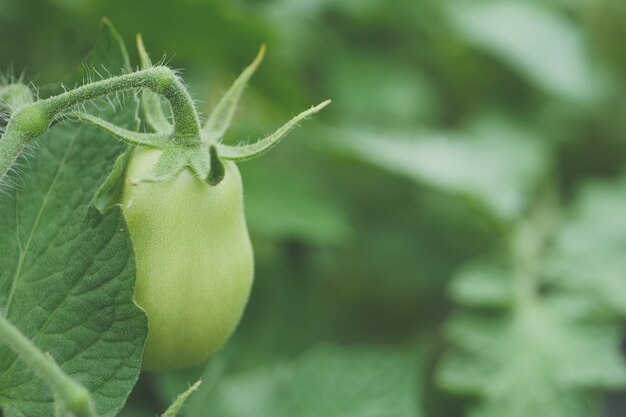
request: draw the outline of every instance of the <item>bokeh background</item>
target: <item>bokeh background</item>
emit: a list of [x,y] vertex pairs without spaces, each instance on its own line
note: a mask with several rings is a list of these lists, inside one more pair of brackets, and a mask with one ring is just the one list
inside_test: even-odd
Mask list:
[[123,416],[154,416],[201,374],[205,385],[184,410],[185,416],[243,417],[560,416],[620,416],[626,414],[626,370],[621,353],[626,301],[626,178],[623,173],[626,150],[626,3],[622,0],[458,0],[0,0],[0,68],[41,85],[56,81],[80,63],[97,38],[101,16],[109,17],[124,38],[136,65],[135,33],[141,33],[151,57],[181,70],[202,112],[206,113],[265,42],[269,52],[244,97],[228,141],[254,141],[299,112],[330,97],[333,104],[297,130],[269,155],[240,165],[244,180],[246,212],[256,256],[255,286],[246,314],[233,340],[205,367],[162,375],[143,374]]

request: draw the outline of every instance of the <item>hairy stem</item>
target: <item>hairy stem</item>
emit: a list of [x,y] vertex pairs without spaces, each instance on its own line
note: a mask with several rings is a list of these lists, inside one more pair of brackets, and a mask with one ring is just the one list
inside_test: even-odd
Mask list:
[[[142,95],[142,103],[147,123],[156,131],[162,133],[171,131],[172,127],[170,124],[161,107],[159,96],[150,91],[144,91]],[[136,37],[136,42],[142,68],[147,69],[153,66],[148,54],[143,43],[143,39],[139,33]]]
[[13,164],[28,143],[45,133],[54,119],[63,112],[75,106],[100,97],[135,88],[147,88],[165,97],[171,104],[174,122],[174,136],[172,140],[178,145],[191,148],[200,146],[200,123],[191,98],[186,88],[171,69],[162,66],[159,66],[91,83],[52,97],[22,106],[16,113],[11,116],[4,135],[0,140],[0,183],[2,181]]
[[65,374],[52,358],[42,352],[9,321],[5,318],[3,314],[0,314],[0,338],[35,372],[48,384],[58,398],[68,410],[78,417],[95,417],[96,413],[90,396],[88,390]]
[[148,88],[159,94],[163,95],[170,103],[172,108],[174,123],[175,139],[182,145],[195,146],[200,143],[200,123],[191,98],[186,88],[172,70],[166,67],[159,66],[91,83],[51,98],[35,103],[43,107],[48,115],[52,117],[76,105],[99,97],[134,88]]
[[7,127],[5,134],[0,139],[0,185],[13,165],[28,143],[28,139],[18,131]]

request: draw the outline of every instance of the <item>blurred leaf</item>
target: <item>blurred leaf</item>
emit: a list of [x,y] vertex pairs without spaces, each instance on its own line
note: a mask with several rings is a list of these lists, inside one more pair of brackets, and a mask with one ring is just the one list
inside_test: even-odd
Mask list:
[[15,13],[15,4],[16,0],[0,0],[0,20],[3,20],[7,18],[12,17]]
[[[453,392],[477,395],[482,399],[469,415],[474,416],[528,416],[533,415],[566,416],[598,416],[598,402],[594,390],[622,388],[626,386],[626,363],[620,352],[622,333],[619,323],[607,311],[605,302],[592,295],[592,291],[569,291],[563,286],[550,286],[543,280],[555,255],[551,245],[560,215],[552,192],[545,190],[534,207],[505,238],[503,245],[510,252],[504,255],[506,270],[494,259],[491,264],[485,261],[472,261],[461,270],[451,285],[451,291],[460,303],[473,307],[465,309],[448,323],[448,336],[454,347],[444,358],[439,369],[438,378],[443,387]],[[563,257],[563,262],[571,261],[576,268],[579,255],[573,252]],[[616,249],[610,237],[614,231],[607,234],[610,249]],[[601,237],[608,229],[599,227],[597,233]],[[605,208],[616,206],[610,203],[598,205]],[[570,241],[577,247],[578,236]]]
[[569,216],[564,219],[562,226],[556,237],[554,247],[546,261],[546,266],[553,281],[562,288],[595,295],[601,304],[609,306],[623,316],[626,312],[626,238],[626,217],[623,212],[626,205],[626,176],[614,181],[595,181],[586,183],[579,192]]
[[490,212],[504,220],[510,220],[520,215],[527,206],[540,178],[545,174],[548,164],[548,153],[542,144],[527,137],[522,133],[508,128],[479,126],[474,134],[447,133],[435,134],[399,134],[391,132],[376,132],[353,129],[344,129],[336,132],[334,141],[329,145],[390,171],[430,186],[475,200]]
[[626,368],[618,350],[620,335],[612,323],[581,318],[570,314],[580,308],[575,301],[565,299],[539,305],[522,313],[503,316],[464,314],[455,318],[447,328],[451,341],[458,347],[445,357],[439,370],[438,379],[445,388],[455,392],[480,395],[484,399],[470,416],[516,417],[539,416],[564,417],[597,415],[592,400],[583,390],[596,387],[610,388],[623,387],[626,383]]
[[626,38],[626,27],[623,23],[626,18],[626,3],[621,0],[595,0],[590,2],[583,2],[584,10],[587,14],[586,18],[588,26],[590,30],[590,37],[599,52],[606,58],[621,68],[626,67],[626,52],[621,42],[617,41]]
[[450,3],[446,9],[453,26],[460,38],[481,49],[492,54],[518,71],[530,81],[546,91],[562,97],[576,99],[587,99],[595,97],[601,88],[591,66],[592,62],[585,49],[585,43],[581,32],[569,21],[540,3],[505,0],[503,1],[467,1]]
[[355,347],[342,347],[326,345],[315,348],[305,353],[295,360],[229,377],[220,381],[216,389],[206,396],[203,410],[207,410],[206,414],[223,417],[320,417],[416,417],[422,415],[418,397],[420,368],[417,353],[413,350],[400,350],[387,348]]
[[473,261],[466,264],[456,272],[450,284],[449,291],[453,300],[460,304],[467,306],[477,306],[500,307],[510,305],[513,299],[513,283],[509,271],[493,262],[485,261]]
[[340,243],[349,237],[350,229],[347,213],[328,193],[321,185],[318,178],[309,177],[309,173],[299,167],[273,162],[271,156],[262,160],[240,165],[246,192],[246,217],[252,234],[275,240],[286,239],[297,239],[319,245]]
[[328,71],[330,86],[333,92],[333,111],[344,112],[344,118],[354,123],[369,125],[375,124],[384,127],[420,125],[433,117],[438,108],[437,98],[432,87],[418,70],[401,61],[390,64],[390,59],[381,59],[379,55],[354,53],[350,55],[339,55],[329,63]]

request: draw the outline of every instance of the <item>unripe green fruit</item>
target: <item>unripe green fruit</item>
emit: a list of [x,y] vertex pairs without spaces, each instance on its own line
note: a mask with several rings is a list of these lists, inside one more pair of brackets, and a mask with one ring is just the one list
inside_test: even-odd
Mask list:
[[142,368],[146,370],[165,370],[192,366],[205,360],[221,348],[233,332],[240,319],[249,296],[253,275],[253,255],[243,211],[243,194],[240,174],[234,162],[224,161],[225,177],[217,186],[211,186],[193,176],[189,169],[184,169],[173,179],[161,182],[137,182],[151,172],[162,152],[154,150],[135,149],[127,168],[120,201],[135,250],[137,267],[135,294],[136,301],[146,312],[148,319],[148,334],[145,346]]

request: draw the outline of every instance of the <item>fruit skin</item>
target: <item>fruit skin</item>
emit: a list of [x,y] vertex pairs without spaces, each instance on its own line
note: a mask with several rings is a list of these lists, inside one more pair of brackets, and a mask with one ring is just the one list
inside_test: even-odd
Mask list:
[[144,148],[136,148],[127,167],[120,201],[135,249],[137,268],[135,291],[136,302],[145,310],[148,318],[148,331],[142,366],[144,370],[158,371],[188,367],[202,362],[221,348],[236,328],[248,299],[253,279],[253,254],[244,216],[241,178],[235,163],[224,161],[225,177],[217,186],[211,186],[194,177],[189,169],[184,169],[172,179],[161,182],[137,182],[154,168],[161,152]]

